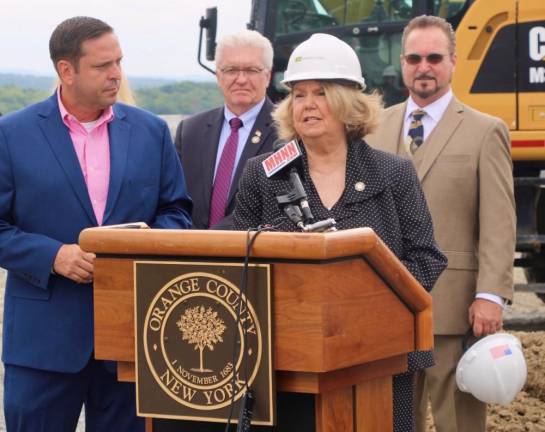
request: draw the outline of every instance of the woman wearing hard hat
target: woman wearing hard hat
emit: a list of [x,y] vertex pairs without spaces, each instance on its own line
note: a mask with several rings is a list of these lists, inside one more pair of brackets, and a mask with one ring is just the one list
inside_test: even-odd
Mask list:
[[[334,36],[323,34],[315,34],[293,50],[283,82],[291,91],[273,114],[280,139],[297,140],[302,153],[298,170],[315,220],[335,219],[337,229],[371,227],[426,289],[430,290],[446,265],[446,258],[438,249],[434,239],[431,218],[415,172],[411,162],[370,148],[364,141],[364,136],[373,131],[377,125],[381,104],[380,96],[363,94],[365,84],[357,55],[349,45]],[[234,216],[234,228],[240,230],[267,224],[280,231],[298,231],[295,222],[287,218],[277,204],[277,197],[291,188],[288,169],[273,175],[265,172],[261,163],[269,154],[249,160],[241,180]],[[413,400],[414,371],[434,364],[431,352],[409,354],[409,372],[395,377],[393,386],[394,430],[408,432],[414,429]],[[313,411],[300,409],[297,417],[305,416],[312,424]],[[279,397],[279,423],[282,423],[281,401]],[[297,395],[302,406],[306,403],[304,395]]]

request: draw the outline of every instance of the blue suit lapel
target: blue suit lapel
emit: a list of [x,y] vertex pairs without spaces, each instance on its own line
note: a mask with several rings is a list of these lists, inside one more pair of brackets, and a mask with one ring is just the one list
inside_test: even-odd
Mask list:
[[128,158],[130,134],[130,125],[124,120],[125,114],[120,106],[114,105],[114,120],[108,124],[110,152],[110,177],[108,195],[103,222],[105,224],[114,211],[115,206],[123,181]]
[[71,140],[68,129],[61,119],[56,93],[44,102],[43,108],[40,112],[40,116],[39,123],[48,143],[65,174],[68,180],[69,187],[73,189],[81,205],[84,209],[92,225],[98,225],[94,214],[88,192],[78,158]]

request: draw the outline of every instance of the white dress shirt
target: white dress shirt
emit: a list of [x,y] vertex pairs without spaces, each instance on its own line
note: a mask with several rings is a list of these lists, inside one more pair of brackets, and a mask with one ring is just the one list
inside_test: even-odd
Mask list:
[[[238,132],[238,140],[237,149],[234,166],[231,179],[231,182],[234,176],[244,148],[250,134],[253,128],[258,115],[262,108],[265,102],[265,98],[264,98],[249,110],[237,117],[242,121],[243,125]],[[224,110],[224,120],[220,136],[214,172],[214,180],[216,174],[220,159],[227,140],[231,132],[229,121],[237,116],[233,113],[225,105]]]

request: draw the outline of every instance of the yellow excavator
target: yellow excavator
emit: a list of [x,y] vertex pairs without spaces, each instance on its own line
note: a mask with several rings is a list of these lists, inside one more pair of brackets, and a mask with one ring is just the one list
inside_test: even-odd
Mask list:
[[[515,266],[525,267],[529,284],[517,284],[516,289],[535,292],[545,301],[545,192],[541,192],[545,185],[545,0],[253,0],[248,28],[255,29],[271,40],[275,53],[269,96],[274,100],[281,98],[285,90],[279,84],[293,48],[315,32],[329,33],[341,38],[351,45],[359,55],[369,89],[378,89],[383,93],[386,104],[396,103],[407,98],[407,92],[402,83],[399,60],[403,27],[411,18],[424,14],[441,16],[450,22],[456,30],[457,44],[457,64],[452,85],[457,98],[477,109],[502,118],[510,128],[514,169],[517,210],[517,255]],[[214,60],[217,11],[212,7],[201,20],[201,40],[199,44],[199,63],[212,72],[201,60],[202,35],[206,34],[206,59]]]

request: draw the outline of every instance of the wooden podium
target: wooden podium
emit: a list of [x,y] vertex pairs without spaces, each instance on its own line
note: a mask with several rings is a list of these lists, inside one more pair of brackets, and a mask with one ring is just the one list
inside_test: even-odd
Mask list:
[[[391,376],[407,369],[407,353],[414,350],[429,350],[433,346],[431,297],[370,228],[361,228],[329,233],[260,233],[250,253],[254,261],[272,263],[273,337],[277,390],[316,394],[316,430],[322,432],[376,432],[392,430],[392,393]],[[125,381],[135,381],[134,367],[135,349],[134,331],[133,261],[144,258],[220,260],[242,261],[246,251],[247,234],[243,232],[221,231],[126,229],[93,228],[84,230],[80,236],[80,244],[83,249],[97,254],[94,279],[95,355],[97,359],[118,361],[118,379]],[[151,432],[151,420],[147,420],[147,430]]]

